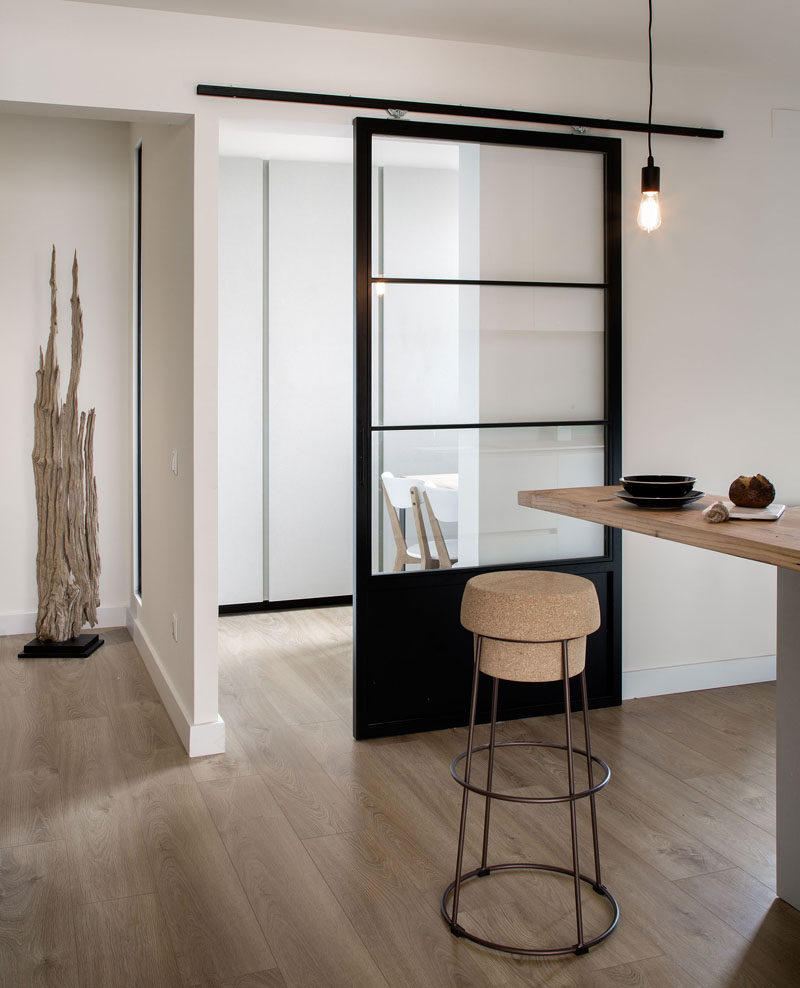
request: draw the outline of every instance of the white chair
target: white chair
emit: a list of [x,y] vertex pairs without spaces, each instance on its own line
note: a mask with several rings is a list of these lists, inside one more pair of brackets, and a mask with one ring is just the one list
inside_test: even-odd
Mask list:
[[423,497],[431,526],[439,568],[450,568],[458,559],[458,540],[445,540],[442,533],[440,522],[458,522],[458,491],[439,487],[426,481],[423,493]]
[[[436,548],[430,545],[424,523],[419,491],[423,482],[414,478],[396,477],[388,471],[381,474],[381,484],[396,546],[396,553],[392,572],[402,572],[407,564],[418,564],[424,569],[439,568],[439,562]],[[398,511],[411,509],[418,542],[408,547]]]

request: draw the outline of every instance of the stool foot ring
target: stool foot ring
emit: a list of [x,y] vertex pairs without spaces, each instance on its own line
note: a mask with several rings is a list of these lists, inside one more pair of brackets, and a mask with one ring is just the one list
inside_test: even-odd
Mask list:
[[[593,879],[581,874],[580,880],[590,886],[593,890],[607,899],[612,911],[612,919],[610,925],[601,933],[590,940],[562,947],[538,948],[523,947],[495,942],[471,933],[459,925],[453,923],[448,904],[455,888],[455,881],[449,884],[441,897],[441,913],[454,935],[464,938],[486,947],[504,952],[529,956],[553,956],[588,953],[589,949],[608,937],[617,925],[619,918],[619,907],[617,901],[605,886],[598,886]],[[484,869],[475,869],[464,874],[461,879],[462,886],[471,879],[490,872],[505,870],[534,870],[558,873],[574,878],[574,872],[567,868],[546,864],[514,862],[510,863],[493,864]]]
[[[522,796],[491,790],[469,782],[458,773],[458,764],[470,754],[468,749],[457,755],[453,760],[450,767],[451,776],[461,787],[484,797],[519,803],[542,804],[550,804],[564,802],[573,802],[593,795],[606,786],[611,777],[611,771],[607,763],[597,755],[591,754],[591,761],[599,766],[604,772],[601,780],[578,793],[542,797],[534,796]],[[494,744],[493,748],[520,747],[545,748],[568,751],[568,745],[546,741],[501,741]],[[471,753],[490,750],[489,743],[473,746]],[[587,756],[586,751],[573,746],[572,750],[575,755]]]

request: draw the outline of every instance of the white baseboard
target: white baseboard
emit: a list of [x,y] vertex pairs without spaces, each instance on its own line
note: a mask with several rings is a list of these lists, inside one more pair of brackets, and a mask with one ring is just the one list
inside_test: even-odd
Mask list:
[[684,692],[776,680],[776,655],[767,655],[748,658],[728,659],[650,669],[623,671],[622,680],[622,697],[626,699]]
[[181,702],[170,678],[139,620],[128,610],[127,615],[127,627],[140,654],[153,683],[188,754],[192,757],[221,753],[225,752],[225,723],[218,715],[215,721],[197,724],[192,723]]
[[[36,611],[28,612],[0,614],[0,635],[35,634]],[[127,615],[127,608],[121,604],[120,606],[101,606],[98,610],[98,628],[122,627],[126,625]],[[83,631],[88,632],[94,630],[87,627]]]

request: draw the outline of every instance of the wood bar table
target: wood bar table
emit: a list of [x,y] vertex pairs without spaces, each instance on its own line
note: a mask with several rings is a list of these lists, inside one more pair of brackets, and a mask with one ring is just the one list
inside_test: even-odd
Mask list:
[[682,509],[658,510],[640,508],[615,496],[621,487],[593,487],[518,492],[518,504],[525,506],[766,563],[777,567],[777,680],[776,721],[777,822],[776,835],[777,867],[776,884],[778,896],[800,910],[800,508],[787,508],[780,520],[773,522],[731,520],[713,525],[702,518],[702,509],[720,498],[710,494]]

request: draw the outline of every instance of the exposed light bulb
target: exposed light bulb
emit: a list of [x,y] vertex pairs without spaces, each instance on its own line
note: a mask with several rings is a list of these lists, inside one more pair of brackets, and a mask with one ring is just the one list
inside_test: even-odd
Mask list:
[[641,184],[642,196],[637,216],[637,224],[639,228],[649,233],[661,227],[662,219],[659,199],[660,187],[660,168],[655,166],[652,151],[653,70],[652,28],[653,16],[653,0],[648,0],[649,19],[648,24],[648,52],[649,88],[648,127],[647,131],[648,145],[648,154],[646,166],[642,169]]
[[637,223],[639,228],[647,232],[651,232],[657,229],[661,226],[662,220],[659,198],[659,193],[657,192],[643,192],[637,216]]
[[637,216],[637,224],[643,231],[650,232],[660,228],[662,219],[659,199],[660,187],[660,168],[654,165],[654,158],[649,154],[647,164],[642,170],[641,187],[642,197]]

